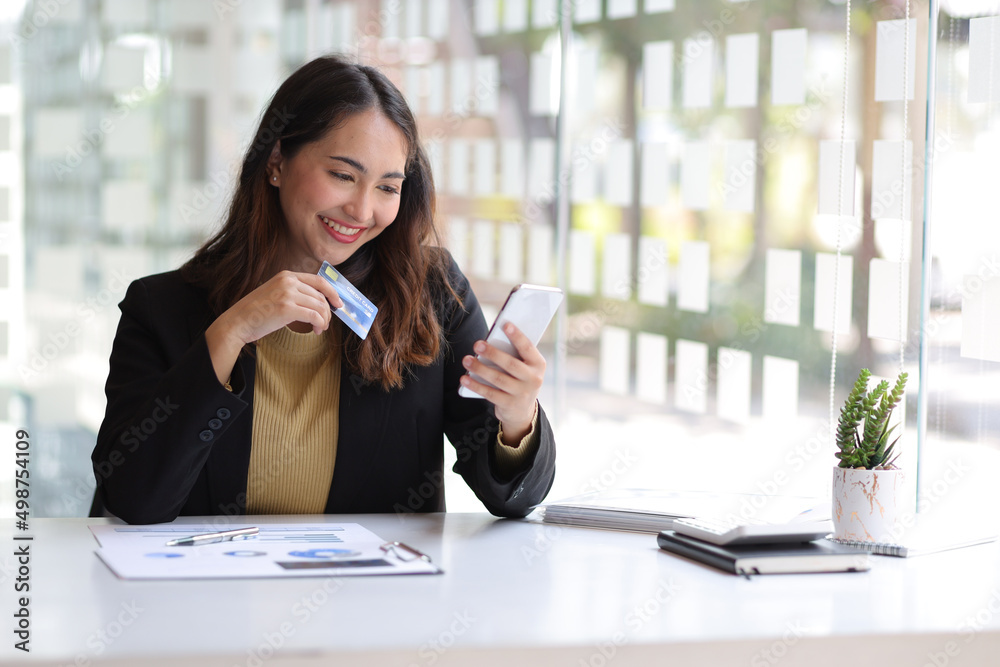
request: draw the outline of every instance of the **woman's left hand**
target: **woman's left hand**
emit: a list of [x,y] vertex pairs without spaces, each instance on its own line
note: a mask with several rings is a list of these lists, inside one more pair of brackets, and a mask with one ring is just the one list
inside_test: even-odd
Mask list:
[[546,361],[533,343],[513,324],[507,323],[503,330],[522,359],[517,358],[481,340],[475,343],[474,352],[495,364],[498,368],[488,366],[474,356],[468,355],[464,357],[463,364],[466,369],[493,384],[496,388],[487,386],[466,375],[461,378],[461,383],[495,405],[495,416],[502,422],[504,445],[515,446],[530,432],[537,398],[544,379]]

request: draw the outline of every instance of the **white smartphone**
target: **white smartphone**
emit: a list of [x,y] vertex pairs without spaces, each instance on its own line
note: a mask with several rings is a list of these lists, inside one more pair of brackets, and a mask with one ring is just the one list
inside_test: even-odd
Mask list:
[[[511,290],[485,340],[490,344],[516,357],[521,358],[503,330],[503,326],[509,321],[519,328],[536,346],[563,299],[563,292],[558,288],[528,284],[519,284]],[[462,397],[483,398],[470,389],[460,385],[459,392]],[[494,386],[474,373],[467,373],[477,381],[490,386]],[[484,364],[495,366],[490,361],[477,356]]]
[[676,533],[722,546],[737,546],[763,544],[802,543],[816,540],[833,532],[832,521],[828,519],[816,521],[795,521],[777,524],[762,522],[733,522],[722,520],[687,518],[680,518],[672,520],[672,530]]

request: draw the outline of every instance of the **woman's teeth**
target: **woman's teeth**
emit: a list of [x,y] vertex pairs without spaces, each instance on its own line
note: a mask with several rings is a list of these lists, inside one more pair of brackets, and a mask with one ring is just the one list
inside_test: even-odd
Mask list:
[[354,228],[343,226],[324,216],[320,216],[322,221],[337,232],[351,237],[362,230],[359,228]]

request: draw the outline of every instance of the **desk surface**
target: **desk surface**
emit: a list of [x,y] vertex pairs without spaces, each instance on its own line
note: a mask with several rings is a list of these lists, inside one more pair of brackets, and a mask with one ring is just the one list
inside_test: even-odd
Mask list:
[[748,581],[659,551],[652,535],[611,532],[498,519],[482,514],[304,516],[300,517],[247,517],[247,522],[359,522],[386,540],[401,540],[429,554],[445,571],[445,575],[208,581],[121,581],[93,554],[96,544],[87,526],[102,519],[37,519],[32,522],[31,573],[31,654],[13,649],[13,535],[9,525],[0,529],[2,595],[0,660],[86,665],[97,663],[268,665],[305,664],[354,655],[355,664],[441,665],[540,664],[593,665],[664,664],[665,657],[715,665],[842,665],[849,655],[855,664],[933,664],[939,653],[949,665],[1000,665],[1000,542],[910,559],[877,557],[867,573],[763,576]]

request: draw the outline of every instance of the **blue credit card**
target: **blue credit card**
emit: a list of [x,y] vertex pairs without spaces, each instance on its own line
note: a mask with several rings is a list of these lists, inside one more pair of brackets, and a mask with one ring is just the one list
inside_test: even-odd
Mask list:
[[339,295],[344,303],[344,308],[332,309],[334,314],[362,339],[366,338],[377,313],[379,309],[358,290],[338,271],[325,260],[318,273],[332,285]]

